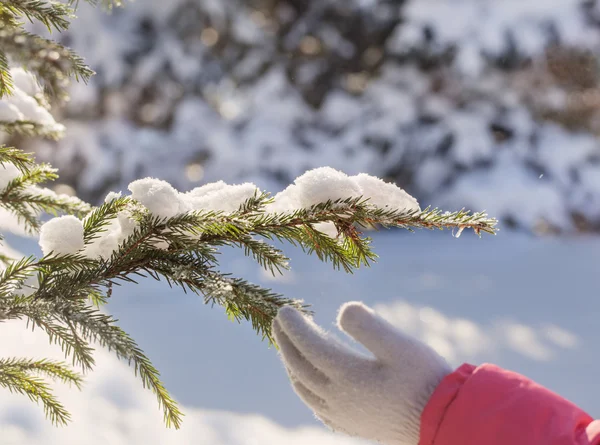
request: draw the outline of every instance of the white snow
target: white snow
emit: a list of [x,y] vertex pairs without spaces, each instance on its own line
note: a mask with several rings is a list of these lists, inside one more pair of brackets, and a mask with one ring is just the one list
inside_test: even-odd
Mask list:
[[203,210],[222,211],[228,213],[236,211],[242,203],[253,196],[258,190],[254,184],[248,183],[230,185],[220,181],[202,186],[185,193],[179,192],[171,185],[165,181],[152,178],[145,178],[133,182],[129,185],[129,189],[132,193],[132,197],[141,203],[153,214],[164,218],[168,218],[194,210]]
[[107,203],[116,199],[121,198],[122,194],[122,192],[116,192],[110,191],[106,196],[104,202]]
[[14,67],[10,69],[10,72],[14,86],[26,94],[30,96],[35,96],[43,92],[42,88],[34,75],[24,70],[23,68]]
[[369,198],[368,203],[376,207],[402,210],[403,209],[414,211],[420,210],[417,200],[395,184],[386,182],[374,176],[362,173],[353,177],[354,181],[358,184],[364,197]]
[[[85,256],[92,259],[102,258],[103,259],[108,259],[128,237],[132,235],[138,224],[135,220],[130,217],[128,209],[117,213],[116,218],[113,219],[103,228],[104,230],[96,235],[96,238],[86,245],[82,253]],[[121,195],[115,193],[114,196],[116,197]],[[109,193],[107,200],[111,197]],[[162,248],[157,245],[156,248]]]
[[251,198],[259,191],[255,184],[251,183],[246,183],[234,185],[229,185],[221,181],[213,184],[208,184],[181,195],[184,202],[186,202],[191,209],[196,210],[203,210],[222,211],[228,213],[234,212],[238,210],[241,204]]
[[363,197],[370,199],[368,203],[376,207],[413,210],[419,209],[418,202],[402,189],[394,184],[386,182],[374,176],[363,173],[353,176],[349,176],[342,172],[329,167],[320,167],[306,172],[300,176],[289,187],[275,195],[273,204],[268,207],[268,211],[277,212],[312,207],[310,206],[332,200]]
[[313,205],[331,200],[343,199],[362,196],[362,189],[346,174],[329,167],[323,167],[310,170],[295,179],[294,183],[278,194],[274,196],[275,201],[269,211],[282,211],[303,208],[308,208]]
[[66,215],[50,219],[41,226],[39,244],[45,256],[51,252],[58,254],[74,254],[84,248],[84,241],[83,237],[84,231],[82,221],[71,215]]
[[4,190],[9,183],[21,175],[20,171],[14,164],[10,163],[0,163],[0,191]]
[[[283,191],[275,195],[273,203],[266,207],[267,212],[279,212],[311,207],[313,205],[331,200],[363,197],[370,199],[369,204],[377,207],[414,210],[419,209],[418,202],[399,187],[375,177],[364,173],[354,176],[349,176],[342,172],[329,167],[322,167],[307,171],[296,179],[293,183]],[[245,183],[237,185],[230,185],[221,180],[195,188],[183,194],[165,181],[152,178],[146,178],[132,182],[129,186],[133,198],[140,202],[153,214],[167,218],[192,210],[209,210],[229,212],[235,212],[242,203],[260,191],[253,183]]]
[[220,180],[215,182],[206,184],[195,188],[186,193],[186,196],[190,199],[199,198],[203,198],[212,193],[220,191],[224,189],[228,186],[224,181]]
[[118,219],[112,219],[109,224],[104,227],[104,231],[100,232],[96,238],[86,245],[82,253],[84,255],[89,258],[101,258],[106,259],[110,257],[113,251],[117,250],[124,238],[121,234],[121,227]]
[[[378,207],[390,209],[419,210],[419,206],[416,200],[399,187],[375,177],[364,173],[354,176],[349,176],[330,167],[323,167],[308,171],[296,179],[294,183],[274,197],[274,202],[266,206],[265,212],[284,212],[304,208],[330,200],[364,197],[370,199],[369,204]],[[230,185],[222,181],[206,184],[185,193],[180,192],[167,182],[153,178],[144,178],[130,183],[131,197],[147,208],[151,214],[164,218],[169,218],[195,210],[220,211],[230,213],[237,211],[241,205],[260,191],[253,183]],[[42,227],[42,234],[40,244],[44,253],[54,250],[61,253],[72,253],[81,249],[83,240],[82,222],[74,217],[70,216],[52,219]],[[127,215],[127,211],[122,211],[85,247],[82,254],[90,258],[109,258],[124,240],[133,233],[137,223]],[[318,223],[315,228],[332,237],[338,236],[334,223]],[[105,202],[120,197],[121,193],[110,192],[105,198]],[[156,248],[167,248],[168,244],[162,240],[157,240]],[[81,227],[75,231],[70,230],[75,226]]]
[[152,178],[143,178],[130,183],[128,188],[131,192],[132,198],[138,201],[143,205],[154,215],[163,218],[170,218],[186,211],[178,192],[168,182]]
[[47,132],[60,133],[64,132],[64,126],[56,122],[54,118],[48,110],[38,102],[35,96],[39,94],[41,90],[34,76],[19,68],[11,68],[11,73],[13,76],[13,90],[11,95],[0,98],[0,121],[8,123],[12,123],[18,121],[26,121],[42,125]]

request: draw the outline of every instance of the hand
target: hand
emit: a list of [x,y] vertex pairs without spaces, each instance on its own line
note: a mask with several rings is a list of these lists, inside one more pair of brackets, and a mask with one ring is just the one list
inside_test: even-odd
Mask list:
[[400,332],[361,303],[352,302],[341,306],[338,318],[338,327],[365,346],[374,356],[370,357],[354,351],[326,333],[311,320],[290,306],[281,308],[273,324],[273,332],[290,379],[297,394],[314,412],[319,419],[334,430],[389,445],[418,445],[421,414],[435,388],[451,370],[446,361],[427,345]]

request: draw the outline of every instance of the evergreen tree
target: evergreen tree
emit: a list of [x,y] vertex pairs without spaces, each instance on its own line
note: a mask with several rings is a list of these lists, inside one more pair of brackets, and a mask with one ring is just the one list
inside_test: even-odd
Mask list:
[[[308,312],[307,305],[220,271],[217,253],[222,246],[237,246],[274,275],[289,268],[286,255],[269,241],[289,242],[347,272],[374,261],[376,257],[361,227],[446,228],[494,233],[496,221],[484,213],[448,212],[428,208],[422,211],[413,199],[399,188],[372,177],[352,178],[325,168],[302,179],[320,182],[317,189],[300,182],[274,197],[247,184],[232,187],[222,183],[209,184],[184,195],[163,181],[144,179],[130,184],[131,196],[111,193],[100,207],[93,207],[77,198],[56,194],[42,185],[57,178],[56,170],[45,164],[36,164],[33,156],[13,147],[0,147],[0,208],[13,215],[26,230],[40,234],[41,257],[14,258],[9,255],[0,255],[0,320],[26,319],[30,326],[44,330],[50,342],[60,345],[71,364],[38,358],[0,358],[0,386],[42,403],[49,420],[60,425],[69,422],[69,413],[54,396],[44,376],[80,387],[83,378],[77,370],[88,371],[94,367],[93,344],[109,349],[132,366],[144,385],[155,393],[167,426],[179,427],[183,415],[163,385],[159,373],[133,339],[116,324],[116,320],[100,308],[110,300],[113,287],[145,275],[203,296],[205,303],[222,306],[230,320],[249,321],[258,334],[272,343],[271,323],[279,308],[289,304]],[[93,73],[78,55],[55,41],[25,31],[25,20],[39,22],[60,32],[68,27],[77,3],[68,5],[42,0],[3,0],[0,4],[0,112],[4,131],[55,138],[60,137],[61,129],[48,112],[50,99],[66,99],[69,78],[86,81]],[[56,216],[42,224],[46,214]],[[118,2],[104,2],[110,8]],[[360,178],[364,187],[356,188]]]

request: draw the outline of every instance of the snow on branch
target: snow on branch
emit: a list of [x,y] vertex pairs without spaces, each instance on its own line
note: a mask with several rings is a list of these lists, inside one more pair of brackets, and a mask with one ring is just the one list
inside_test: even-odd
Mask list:
[[[269,241],[287,241],[347,272],[372,263],[377,258],[361,228],[370,227],[473,229],[477,233],[495,233],[495,220],[482,213],[456,212],[450,213],[428,208],[423,210],[415,199],[399,187],[366,174],[351,176],[327,167],[308,171],[282,192],[272,196],[250,183],[230,185],[220,181],[185,192],[178,191],[167,182],[151,178],[134,181],[129,186],[130,196],[110,192],[103,205],[92,209],[77,199],[61,197],[38,187],[38,183],[56,178],[55,171],[49,165],[36,165],[31,157],[15,149],[2,147],[0,151],[0,206],[14,213],[32,230],[40,229],[39,243],[44,256],[38,259],[30,257],[10,262],[0,275],[0,320],[23,318],[47,333],[50,339],[60,345],[73,364],[85,370],[94,366],[92,342],[98,342],[132,364],[146,386],[153,390],[162,408],[166,424],[179,427],[182,414],[160,381],[159,374],[132,338],[118,327],[115,320],[99,308],[111,298],[113,286],[148,276],[203,296],[205,303],[221,305],[230,319],[249,321],[258,334],[271,341],[271,323],[280,307],[290,304],[308,313],[308,305],[220,271],[217,253],[222,246],[238,247],[275,275],[289,268],[289,258]],[[68,214],[53,218],[40,226],[39,212],[63,212]],[[59,421],[66,419],[60,412],[54,412],[52,419]]]
[[0,88],[3,78],[5,83],[10,80],[10,94],[0,99],[0,129],[9,134],[17,133],[24,136],[41,136],[52,139],[59,139],[63,134],[65,129],[63,125],[56,122],[49,110],[49,106],[43,93],[43,89],[32,74],[20,68],[7,68],[5,74],[10,77],[5,77],[0,71]]

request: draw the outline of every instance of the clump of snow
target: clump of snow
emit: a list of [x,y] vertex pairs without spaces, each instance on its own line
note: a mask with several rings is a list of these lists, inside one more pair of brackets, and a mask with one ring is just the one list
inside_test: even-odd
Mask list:
[[138,201],[143,205],[154,215],[164,218],[171,218],[182,212],[182,201],[177,190],[176,190],[168,182],[152,178],[145,178],[130,183],[128,188],[131,192],[132,198]]
[[0,190],[4,190],[9,183],[21,175],[20,171],[14,164],[10,163],[0,163]]
[[121,232],[121,237],[122,235],[123,240],[132,235],[138,224],[129,214],[126,210],[117,214],[117,218]]
[[293,187],[297,193],[295,193],[300,205],[305,208],[315,204],[329,200],[345,199],[349,197],[357,197],[362,194],[362,190],[354,180],[344,173],[329,167],[314,168],[295,179]]
[[314,225],[314,228],[319,231],[332,238],[336,238],[339,234],[337,229],[334,223],[330,222],[321,222],[323,223],[318,223]]
[[132,193],[132,197],[143,205],[153,214],[164,218],[168,218],[194,210],[204,210],[221,211],[229,213],[237,211],[239,206],[258,192],[258,188],[252,183],[247,183],[232,185],[219,181],[196,188],[186,193],[179,192],[168,182],[152,178],[145,178],[131,183],[128,188]]
[[116,199],[120,198],[122,195],[122,193],[120,192],[116,192],[110,191],[105,198],[104,202],[107,203]]
[[[397,186],[370,175],[363,173],[352,177],[331,167],[321,167],[307,171],[301,175],[288,187],[274,197],[274,201],[265,208],[269,212],[282,212],[305,208],[331,200],[364,197],[370,199],[370,203],[376,207],[415,210],[420,209],[417,200]],[[132,182],[129,186],[132,196],[149,210],[152,214],[167,218],[193,210],[204,210],[234,212],[247,200],[256,195],[259,191],[255,184],[249,182],[236,185],[230,185],[221,180],[195,188],[185,193],[178,192],[169,182],[151,178],[146,178]]]
[[45,256],[51,252],[59,254],[73,254],[84,248],[84,241],[83,237],[84,231],[82,221],[71,215],[68,215],[54,218],[43,224],[40,231],[40,235],[39,244]]
[[209,194],[223,189],[227,187],[227,184],[222,180],[220,180],[215,182],[209,183],[193,189],[185,194],[190,198],[200,198],[204,197]]
[[[300,176],[289,186],[274,197],[274,202],[267,207],[268,212],[285,212],[305,208],[309,208],[313,205],[331,200],[365,197],[369,199],[368,203],[376,207],[401,210],[419,210],[418,201],[395,184],[388,183],[374,176],[363,173],[353,176],[349,176],[344,173],[329,167],[320,167],[306,172]],[[335,237],[339,234],[334,224],[330,222],[315,224],[315,228],[331,237]]]
[[22,115],[14,104],[9,103],[5,101],[0,101],[0,121],[7,122],[14,122],[22,119]]
[[189,192],[182,195],[183,201],[187,203],[190,208],[196,210],[210,210],[228,212],[234,212],[238,210],[239,206],[252,197],[259,191],[255,184],[249,182],[236,185],[229,185],[221,181],[193,189]]
[[[170,218],[194,210],[211,210],[229,212],[235,212],[241,204],[254,195],[258,189],[254,184],[248,183],[236,185],[228,185],[222,181],[197,188],[187,193],[181,193],[167,182],[152,178],[145,178],[132,182],[129,186],[132,198],[138,201],[154,215],[164,218]],[[82,249],[82,254],[89,258],[97,258],[108,259],[128,237],[132,235],[137,225],[137,223],[126,210],[117,214],[116,218],[112,219],[93,240],[84,246],[83,241],[83,223],[73,216],[56,218],[43,226],[40,244],[45,254],[53,250],[62,253],[72,253]],[[158,239],[153,241],[154,247],[160,249],[168,249],[168,242]],[[74,238],[77,237],[77,242],[65,237],[63,230],[70,231],[74,225],[80,228],[72,232]],[[121,193],[110,192],[105,199],[106,203],[120,197]],[[69,242],[64,244],[66,238]]]
[[359,185],[362,190],[362,195],[369,198],[369,204],[381,208],[416,210],[421,210],[417,200],[395,184],[388,183],[379,178],[365,173],[362,173],[351,178]]
[[358,197],[362,195],[362,189],[347,175],[330,167],[322,167],[307,171],[296,179],[296,181],[274,197],[274,201],[269,207],[269,211],[273,212],[294,210],[295,209],[308,208],[316,204],[330,200],[344,199],[354,197]]
[[270,205],[268,209],[273,212],[284,211],[311,207],[313,205],[331,200],[363,197],[369,199],[369,204],[381,208],[386,208],[414,210],[418,210],[419,206],[417,200],[395,184],[388,183],[374,176],[364,173],[353,176],[349,176],[344,173],[329,167],[322,167],[307,171],[296,179],[294,183],[274,197],[274,203]]

